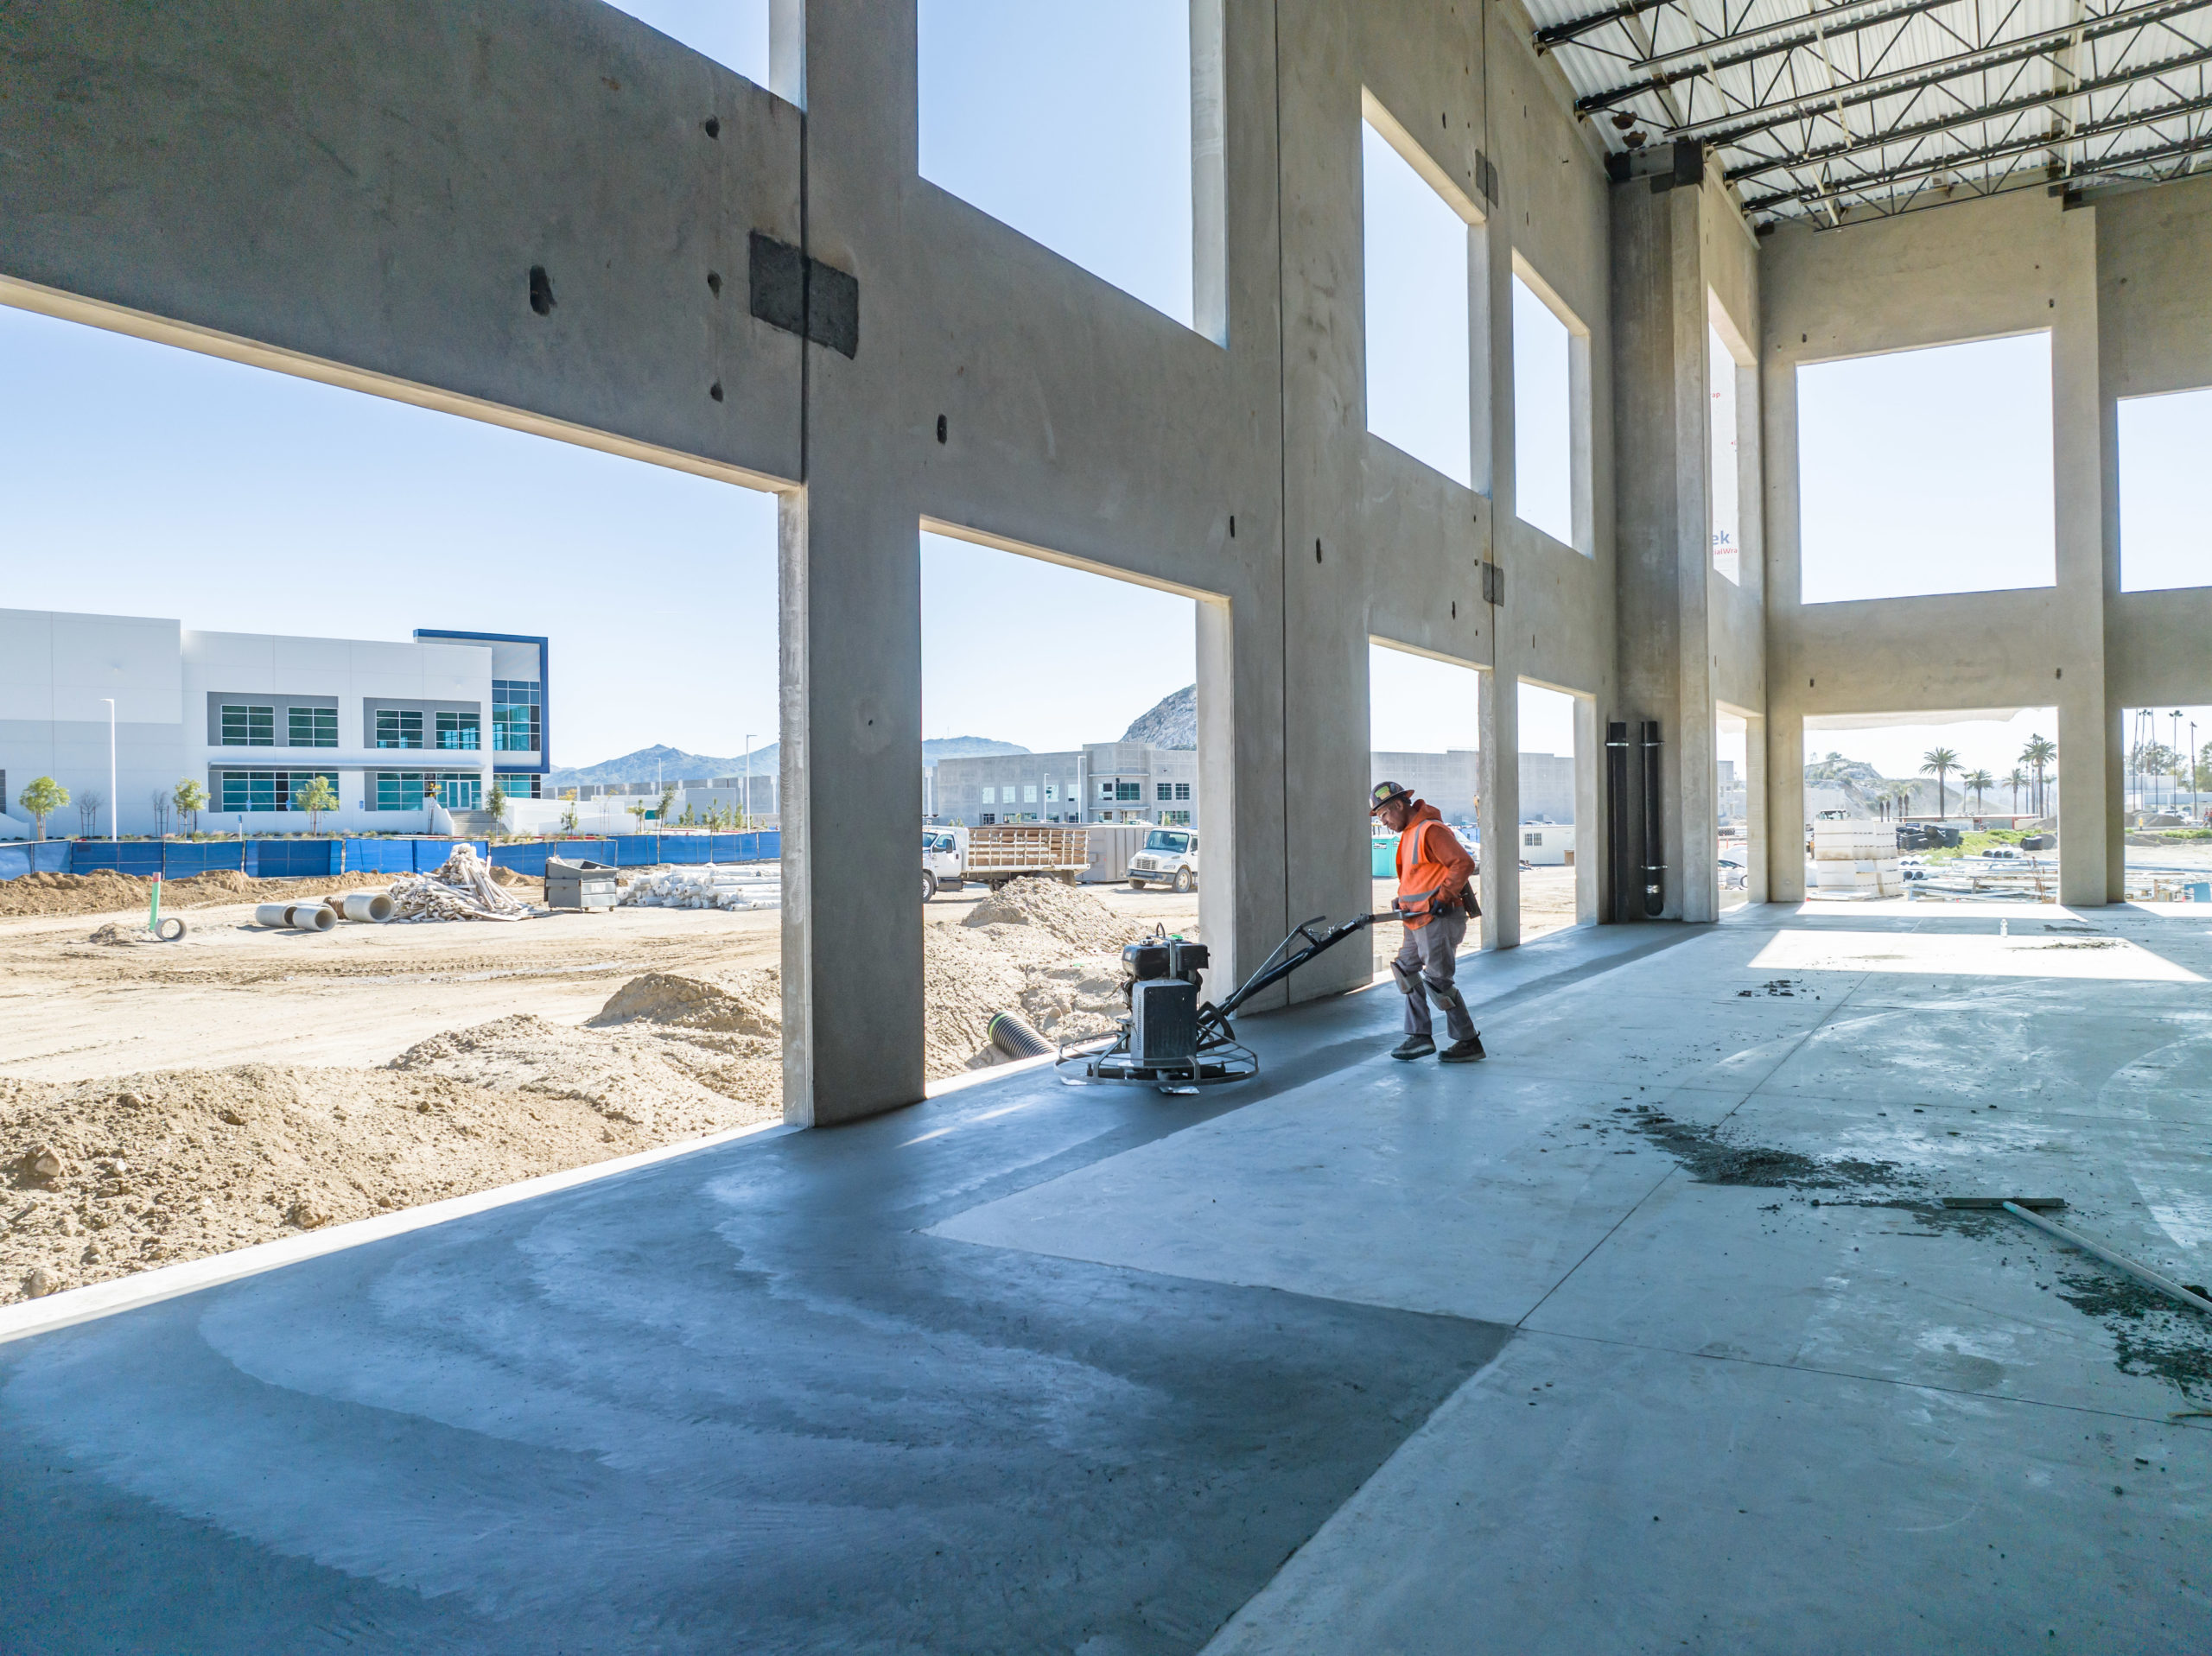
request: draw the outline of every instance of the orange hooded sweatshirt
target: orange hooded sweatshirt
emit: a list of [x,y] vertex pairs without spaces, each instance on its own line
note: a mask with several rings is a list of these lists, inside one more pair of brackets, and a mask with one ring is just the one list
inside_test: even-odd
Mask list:
[[[1400,834],[1396,858],[1400,899],[1413,899],[1440,891],[1446,899],[1454,898],[1464,891],[1475,872],[1474,861],[1435,807],[1416,799],[1410,822]],[[1427,926],[1433,916],[1423,914],[1407,917],[1403,923],[1409,930]]]

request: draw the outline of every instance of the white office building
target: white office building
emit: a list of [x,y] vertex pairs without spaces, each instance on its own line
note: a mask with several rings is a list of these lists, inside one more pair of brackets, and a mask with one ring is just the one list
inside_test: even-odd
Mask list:
[[925,776],[925,814],[931,821],[973,826],[1021,822],[1152,822],[1176,826],[1198,826],[1198,757],[1195,750],[1159,748],[1141,742],[1107,742],[1060,752],[983,755],[940,758]]
[[268,834],[303,831],[308,822],[294,802],[314,777],[323,777],[340,803],[320,821],[325,831],[403,831],[430,826],[434,802],[467,827],[496,782],[512,796],[536,797],[548,762],[544,707],[547,641],[543,638],[421,629],[408,641],[368,641],[194,631],[175,619],[0,609],[0,834],[28,834],[20,792],[34,778],[49,776],[70,791],[73,802],[47,823],[48,835],[175,833],[189,826],[161,809],[183,779],[196,781],[207,793],[202,829]]

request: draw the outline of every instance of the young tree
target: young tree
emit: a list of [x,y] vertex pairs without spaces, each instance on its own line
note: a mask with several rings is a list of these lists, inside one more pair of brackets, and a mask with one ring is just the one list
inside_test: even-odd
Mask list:
[[166,790],[156,789],[150,794],[149,803],[156,820],[157,837],[166,840],[168,816],[171,808],[169,797]]
[[1948,815],[1944,780],[1950,771],[1959,768],[1958,756],[1955,751],[1944,746],[1938,746],[1924,755],[1920,769],[1923,774],[1932,774],[1936,777],[1938,788],[1938,809],[1936,814],[1939,820]]
[[18,803],[34,822],[36,839],[46,838],[46,824],[48,817],[69,805],[71,797],[70,792],[50,777],[41,776],[33,780],[18,796]]
[[634,799],[625,807],[627,813],[632,815],[635,824],[634,831],[642,834],[644,822],[653,808],[645,799],[641,796]]
[[189,820],[193,834],[197,834],[199,814],[208,804],[208,796],[204,788],[198,783],[189,778],[179,780],[172,794],[172,800],[180,815]]
[[668,825],[677,789],[675,784],[663,784],[654,812],[655,819],[664,825]]
[[567,803],[561,818],[561,825],[564,832],[573,834],[578,831],[579,821],[575,790],[570,790],[560,796]]
[[106,803],[103,796],[95,790],[85,790],[77,798],[76,803],[80,816],[80,825],[84,834],[88,837],[95,831],[99,813]]
[[1981,814],[1984,807],[1984,796],[1987,789],[1995,785],[1994,779],[1985,768],[1961,774],[1961,788],[1972,790],[1975,801],[1976,815]]
[[320,815],[338,809],[341,802],[328,778],[317,773],[295,790],[291,802],[294,809],[308,814],[311,834],[318,832]]
[[486,801],[486,808],[497,827],[502,833],[505,832],[509,800],[503,786],[495,777],[492,789]]

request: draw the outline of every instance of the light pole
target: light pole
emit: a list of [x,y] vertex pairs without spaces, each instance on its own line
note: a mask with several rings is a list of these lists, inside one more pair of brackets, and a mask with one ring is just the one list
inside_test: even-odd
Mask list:
[[[2185,716],[2180,709],[2174,709],[2170,715],[2173,725],[2173,746],[2178,749],[2180,739],[2180,728]],[[2178,777],[2172,777],[2174,796],[2172,803],[2178,808]]]
[[745,777],[743,796],[741,811],[741,831],[750,831],[751,785],[753,775],[750,755],[750,745],[756,733],[747,733],[744,739]]
[[109,809],[111,818],[111,844],[117,842],[117,793],[116,706],[114,698],[103,698],[110,710],[110,771]]

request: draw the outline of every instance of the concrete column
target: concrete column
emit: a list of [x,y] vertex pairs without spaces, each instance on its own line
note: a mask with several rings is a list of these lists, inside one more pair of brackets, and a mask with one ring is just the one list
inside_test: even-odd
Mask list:
[[890,412],[902,405],[899,342],[905,324],[896,274],[861,254],[898,247],[898,193],[915,168],[914,14],[886,14],[857,0],[816,0],[806,7],[804,79],[811,107],[804,142],[806,246],[815,257],[857,276],[861,292],[861,344],[855,358],[810,343],[801,378],[803,491],[787,498],[782,517],[784,923],[785,1120],[798,1125],[830,1125],[918,1100],[924,1083],[921,912],[914,891],[920,806],[914,776],[920,741],[919,512],[906,448],[920,437]]
[[1603,769],[1603,723],[1594,697],[1578,695],[1574,698],[1576,917],[1578,924],[1594,924],[1601,921],[1605,885],[1605,850]]
[[[1655,196],[1642,183],[1615,187],[1612,217],[1619,672],[1619,704],[1612,716],[1627,720],[1633,741],[1643,720],[1659,720],[1662,744],[1660,811],[1665,888],[1663,917],[1707,922],[1717,914],[1712,667],[1707,608],[1710,576],[1705,346],[1707,323],[1699,230],[1701,191],[1681,188]],[[1639,834],[1642,784],[1631,782],[1630,833]]]
[[1769,848],[1776,843],[1769,815],[1769,758],[1766,733],[1769,720],[1764,716],[1753,715],[1747,718],[1745,755],[1746,896],[1749,902],[1756,904],[1770,901],[1770,872],[1774,860]]
[[1764,749],[1769,784],[1764,817],[1767,829],[1763,853],[1766,866],[1766,901],[1798,904],[1805,899],[1804,809],[1804,727],[1802,714],[1773,713],[1763,721],[1765,726]]
[[2052,273],[2052,395],[2057,616],[2066,634],[2051,684],[2058,716],[2061,829],[2059,847],[2061,902],[2074,905],[2100,905],[2123,894],[2115,886],[2114,836],[2119,813],[2112,784],[2117,720],[2107,702],[2106,613],[2118,587],[2116,536],[2107,532],[2117,510],[2108,511],[2106,420],[2100,352],[2095,207],[2067,214],[2064,268]]
[[1478,774],[1481,791],[1478,812],[1483,848],[1480,864],[1481,943],[1486,949],[1513,948],[1520,942],[1518,732],[1518,682],[1493,671],[1480,673]]

